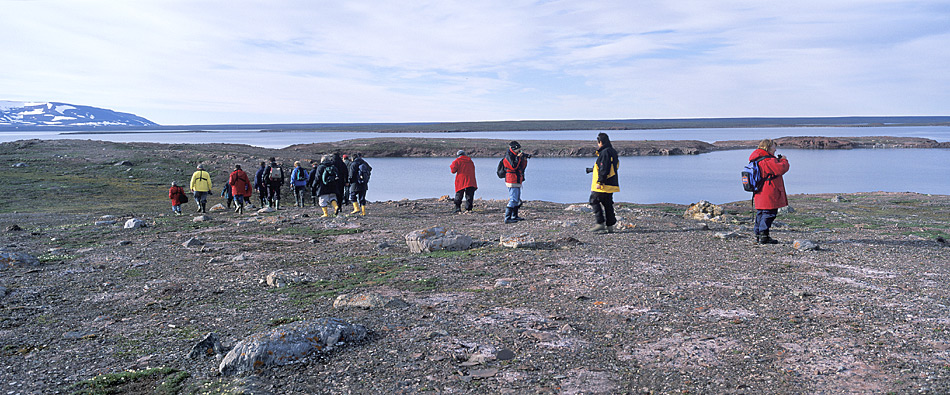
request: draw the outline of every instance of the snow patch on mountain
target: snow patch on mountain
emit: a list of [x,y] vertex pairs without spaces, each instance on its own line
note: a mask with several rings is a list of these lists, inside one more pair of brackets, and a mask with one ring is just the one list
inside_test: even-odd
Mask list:
[[0,101],[0,127],[54,127],[75,126],[90,127],[113,126],[157,126],[157,124],[139,116],[96,107],[86,106],[55,102],[34,102]]

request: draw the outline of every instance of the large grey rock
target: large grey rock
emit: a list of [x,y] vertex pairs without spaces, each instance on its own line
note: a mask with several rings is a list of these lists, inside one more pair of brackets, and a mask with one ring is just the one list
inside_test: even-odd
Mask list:
[[337,297],[332,306],[337,309],[348,308],[357,308],[370,309],[388,307],[404,307],[408,305],[405,301],[390,297],[386,297],[374,292],[351,294],[342,294]]
[[347,343],[359,342],[366,338],[368,331],[366,327],[349,323],[335,318],[323,318],[319,319],[293,322],[273,329],[257,333],[237,343],[233,349],[226,354],[219,367],[220,374],[228,375],[262,371],[273,367],[295,363],[315,355],[329,352]]
[[209,209],[209,211],[214,212],[219,212],[226,211],[228,210],[226,206],[220,203],[213,206]]
[[125,230],[126,229],[130,229],[143,228],[147,227],[147,224],[143,221],[139,219],[135,218],[131,219],[127,220],[124,225]]
[[189,358],[208,357],[224,354],[227,350],[221,344],[215,333],[208,333],[202,340],[195,344],[189,354]]
[[818,250],[820,246],[814,242],[810,240],[804,239],[794,240],[793,244],[793,248],[801,251]]
[[4,269],[12,267],[23,266],[36,266],[40,265],[40,261],[36,258],[28,254],[8,250],[4,249],[0,249],[0,269]]
[[433,227],[428,229],[418,230],[410,233],[405,236],[406,241],[410,251],[415,253],[428,252],[439,250],[458,251],[469,249],[473,243],[472,238],[441,227]]
[[778,214],[781,215],[785,215],[795,213],[796,211],[793,207],[789,206],[785,206],[778,209]]
[[193,222],[202,222],[211,221],[212,219],[210,216],[201,214],[203,215],[199,215],[193,218]]
[[201,240],[197,238],[192,237],[182,244],[185,247],[195,247],[204,245],[205,243]]
[[593,211],[592,207],[588,204],[573,204],[566,207],[564,211],[573,211],[585,213],[592,213]]

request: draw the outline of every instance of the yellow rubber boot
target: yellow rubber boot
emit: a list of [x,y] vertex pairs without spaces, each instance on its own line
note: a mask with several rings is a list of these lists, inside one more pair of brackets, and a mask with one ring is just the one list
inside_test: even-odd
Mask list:
[[358,202],[352,202],[354,210],[349,214],[356,214],[360,212],[360,206]]
[[321,207],[323,215],[320,217],[329,217],[328,208],[326,207]]
[[366,206],[364,205],[362,206],[361,207],[361,211],[360,215],[363,216],[367,215],[366,214]]
[[333,210],[334,215],[332,216],[335,216],[335,214],[338,210],[339,207],[336,201],[334,199],[331,203]]

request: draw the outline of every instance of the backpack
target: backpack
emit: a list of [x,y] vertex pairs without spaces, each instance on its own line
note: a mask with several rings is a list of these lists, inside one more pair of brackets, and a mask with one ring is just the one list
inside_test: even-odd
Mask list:
[[283,176],[281,168],[275,165],[271,167],[271,171],[269,174],[269,179],[273,181],[282,180]]
[[507,171],[506,166],[505,168],[504,162],[505,158],[503,157],[499,162],[497,166],[496,173],[498,177],[499,178],[503,179],[506,177]]
[[368,164],[364,162],[359,165],[358,170],[358,176],[361,184],[368,184],[370,179],[371,173],[372,168]]
[[300,168],[296,169],[296,176],[295,181],[305,181],[307,178],[307,172],[303,168]]
[[321,176],[321,182],[326,185],[333,183],[339,180],[339,175],[336,166],[332,165],[326,165],[323,170]]
[[765,182],[774,178],[774,175],[762,178],[758,162],[765,159],[770,158],[770,156],[763,156],[749,162],[743,169],[741,173],[741,178],[744,191],[756,193],[760,192]]

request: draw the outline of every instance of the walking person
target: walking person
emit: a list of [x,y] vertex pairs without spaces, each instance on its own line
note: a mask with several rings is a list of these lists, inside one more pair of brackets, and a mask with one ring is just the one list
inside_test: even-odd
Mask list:
[[176,183],[178,182],[172,182],[169,191],[169,197],[172,202],[172,208],[173,212],[177,215],[182,215],[181,205],[187,202],[187,196],[186,196],[183,188]]
[[281,188],[284,182],[284,174],[282,169],[274,157],[270,157],[270,164],[265,168],[264,179],[267,186],[269,206],[277,210],[280,210]]
[[359,213],[362,217],[366,215],[366,195],[368,188],[368,184],[370,177],[372,168],[363,158],[360,152],[353,154],[354,158],[350,165],[348,179],[350,183],[350,201],[352,202],[354,210],[349,214],[355,214]]
[[455,181],[455,186],[456,194],[454,200],[456,214],[461,213],[461,206],[463,195],[466,197],[466,212],[470,212],[473,208],[473,204],[474,194],[477,189],[475,167],[471,158],[467,156],[464,150],[457,151],[457,158],[451,163],[450,167],[451,173],[456,174]]
[[[323,215],[321,217],[335,216],[339,212],[338,193],[341,189],[339,187],[341,178],[336,165],[335,166],[333,156],[329,155],[324,155],[321,159],[321,163],[317,166],[313,172],[313,194],[318,197],[317,199]],[[328,206],[332,207],[332,215],[330,212]]]
[[304,195],[306,190],[308,179],[308,173],[302,166],[301,161],[294,161],[294,168],[291,173],[291,183],[295,200],[295,206],[300,207],[304,207]]
[[506,206],[505,215],[505,223],[514,223],[525,219],[518,216],[518,212],[522,204],[521,195],[522,184],[525,179],[524,173],[527,165],[527,160],[531,156],[523,152],[521,145],[516,141],[509,142],[509,148],[502,162],[505,173],[505,182],[509,192],[509,201]]
[[235,166],[235,170],[230,174],[228,183],[231,187],[231,193],[236,204],[235,212],[243,215],[246,198],[251,197],[251,185],[247,175],[239,164]]
[[213,188],[210,173],[205,170],[203,164],[197,164],[197,170],[193,173],[190,184],[190,188],[193,192],[196,204],[198,208],[196,212],[201,212],[206,213],[207,198]]
[[225,198],[226,200],[226,206],[229,210],[231,207],[231,205],[234,199],[233,195],[231,191],[231,187],[230,183],[226,183],[223,188],[220,196]]
[[253,187],[258,191],[260,203],[260,207],[265,208],[268,194],[267,187],[267,183],[264,177],[266,170],[266,165],[264,161],[260,162],[260,166],[255,175],[254,183]]
[[617,173],[619,166],[619,158],[606,133],[599,133],[597,137],[597,157],[593,169],[587,169],[592,175],[591,195],[589,201],[595,217],[596,226],[591,230],[596,233],[613,233],[616,219],[612,194],[619,191],[619,178]]
[[778,242],[770,237],[770,228],[777,215],[778,209],[788,205],[783,176],[789,169],[788,159],[781,155],[775,155],[777,144],[774,140],[766,139],[759,142],[758,148],[748,157],[750,162],[757,161],[763,183],[761,190],[753,193],[753,204],[756,211],[754,228],[757,244],[777,244]]
[[349,199],[350,191],[350,183],[348,178],[350,165],[352,161],[347,154],[343,154],[341,159],[343,166],[342,168],[338,168],[338,170],[342,170],[342,181],[341,183],[343,190],[341,207],[341,211],[344,205],[348,205],[350,203]]
[[310,190],[311,194],[312,205],[315,207],[319,207],[318,197],[319,187],[318,168],[321,163],[316,160],[309,160],[310,164],[312,169],[313,169],[309,174],[307,182],[307,186]]
[[343,209],[343,202],[348,201],[348,193],[346,185],[348,181],[348,166],[338,151],[332,154],[332,162],[336,169],[339,179],[336,185],[336,195],[338,204],[336,214],[341,214]]

